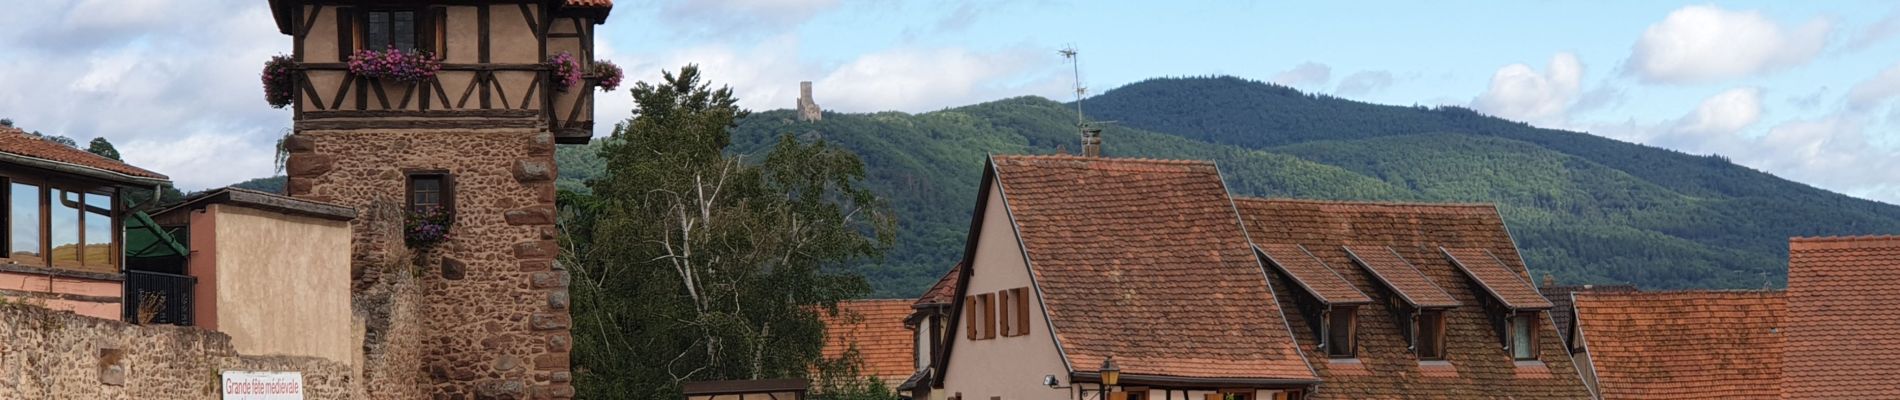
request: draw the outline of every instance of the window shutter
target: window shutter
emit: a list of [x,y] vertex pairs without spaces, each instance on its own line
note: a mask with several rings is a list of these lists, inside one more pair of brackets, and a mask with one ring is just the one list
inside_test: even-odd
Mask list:
[[455,175],[448,173],[442,173],[442,181],[441,198],[440,200],[444,207],[452,216],[456,211]]
[[1004,290],[997,293],[1000,298],[998,310],[999,310],[999,322],[1002,336],[1007,337],[1015,336],[1015,331],[1012,323],[1014,319],[1010,316],[1012,308],[1010,305],[1012,300],[1012,294],[1010,290]]
[[1015,305],[1017,309],[1015,315],[1016,319],[1017,333],[1019,336],[1029,334],[1031,328],[1029,315],[1030,311],[1029,304],[1029,297],[1027,288],[1019,288],[1015,289],[1016,293],[1015,299],[1017,303]]
[[977,317],[977,311],[978,305],[975,296],[966,296],[964,303],[965,313],[965,323],[968,339],[974,340],[978,338],[977,334],[979,321]]
[[983,335],[983,339],[992,339],[996,337],[997,320],[996,315],[996,304],[994,294],[984,294],[981,300],[984,317],[983,319],[985,323]]
[[425,8],[415,14],[415,31],[416,47],[421,50],[431,52],[440,51],[434,47],[435,22],[434,18],[434,13],[432,9]]
[[1128,392],[1122,391],[1124,392],[1114,392],[1110,393],[1108,399],[1111,400],[1128,400]]
[[448,20],[446,12],[447,8],[442,7],[432,9],[430,20],[434,37],[433,45],[435,48],[436,56],[441,59],[446,59],[447,55],[447,50],[446,39],[447,35],[446,28]]
[[356,15],[356,9],[351,7],[342,7],[335,10],[337,25],[337,51],[340,62],[347,62],[354,50],[353,39],[353,33],[355,29],[353,19]]

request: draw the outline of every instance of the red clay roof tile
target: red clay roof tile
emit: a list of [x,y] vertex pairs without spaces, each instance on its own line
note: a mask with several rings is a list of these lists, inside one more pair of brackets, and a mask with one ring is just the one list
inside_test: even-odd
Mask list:
[[[1377,300],[1357,310],[1358,365],[1335,371],[1334,363],[1320,357],[1312,362],[1324,381],[1311,399],[1490,398],[1542,399],[1586,399],[1590,395],[1554,328],[1540,323],[1539,355],[1550,377],[1532,368],[1523,371],[1504,350],[1484,308],[1476,306],[1488,294],[1465,283],[1469,280],[1438,251],[1439,247],[1482,248],[1493,252],[1514,272],[1525,269],[1497,211],[1491,205],[1390,203],[1235,198],[1235,202],[1245,219],[1249,236],[1257,244],[1299,244],[1328,265],[1339,266],[1355,263],[1348,246],[1365,259],[1381,250],[1395,259],[1375,263],[1395,267],[1404,264],[1420,275],[1415,292],[1445,295],[1429,302],[1462,304],[1446,310],[1446,361],[1419,361],[1413,353],[1391,305],[1404,303],[1374,275],[1372,268],[1334,268],[1356,288]],[[1319,349],[1315,330],[1296,312],[1286,318],[1302,348]],[[1268,278],[1274,290],[1286,290],[1292,284],[1275,276]],[[1279,296],[1282,309],[1297,309],[1292,296]],[[1369,370],[1371,374],[1359,374],[1358,368]]]
[[79,149],[37,138],[23,131],[9,127],[0,127],[0,152],[31,158],[76,166],[99,171],[97,178],[110,178],[116,176],[124,176],[162,180],[170,179],[161,174],[133,166]]
[[591,7],[610,8],[614,5],[612,0],[566,0],[566,6],[571,7]]
[[1397,294],[1414,307],[1423,308],[1438,308],[1455,307],[1461,304],[1444,290],[1429,280],[1412,264],[1399,256],[1396,250],[1383,246],[1343,246],[1349,256],[1358,264],[1363,267],[1384,286]]
[[1453,260],[1453,265],[1457,266],[1507,308],[1518,309],[1549,309],[1554,305],[1533,288],[1521,272],[1514,270],[1488,250],[1479,248],[1440,248],[1441,251]]
[[960,262],[946,273],[919,297],[913,305],[915,307],[942,305],[950,305],[955,297],[955,293],[960,277],[959,273],[964,264]]
[[1299,245],[1287,244],[1263,244],[1258,247],[1268,258],[1269,263],[1288,275],[1306,291],[1323,303],[1337,305],[1362,304],[1372,302],[1369,297],[1355,288],[1334,270]]
[[1900,305],[1896,305],[1900,290],[1900,236],[1797,238],[1791,239],[1787,298],[1786,339],[1781,387],[1784,398],[1900,398],[1900,346]]
[[1781,328],[1788,311],[1782,292],[1708,291],[1658,292],[1582,292],[1574,293],[1575,315],[1597,377],[1599,392],[1604,399],[1692,399],[1776,398],[1781,392],[1777,385],[1783,373],[1783,336]]
[[1008,206],[1017,224],[1058,341],[1072,367],[1091,369],[1112,355],[1125,375],[1150,375],[1197,378],[1262,378],[1313,380],[1314,374],[1295,344],[1263,275],[1263,266],[1249,245],[1216,167],[1208,162],[1054,156],[997,156],[992,161]]
[[821,313],[821,318],[826,326],[826,340],[821,354],[827,358],[837,358],[852,346],[856,346],[862,361],[862,375],[880,378],[888,387],[895,387],[915,372],[915,332],[905,328],[904,320],[912,311],[909,299],[874,300],[852,300],[839,302],[839,315]]

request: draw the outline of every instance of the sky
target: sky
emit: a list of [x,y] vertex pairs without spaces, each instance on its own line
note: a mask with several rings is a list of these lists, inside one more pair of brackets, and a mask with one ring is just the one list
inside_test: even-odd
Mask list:
[[[656,81],[662,71],[698,63],[709,81],[731,87],[750,109],[792,108],[800,81],[814,81],[816,102],[835,112],[923,112],[1023,95],[1072,100],[1072,69],[1056,51],[1071,46],[1079,50],[1081,83],[1091,94],[1154,77],[1233,75],[1361,101],[1386,104],[1458,105],[1543,127],[1574,130],[1698,154],[1722,154],[1736,163],[1829,190],[1891,203],[1900,201],[1900,3],[1867,1],[1739,2],[1464,1],[1447,3],[1400,2],[1078,1],[619,0],[597,43],[599,56],[626,67],[629,81]],[[23,128],[85,140],[102,136],[116,143],[129,162],[170,175],[183,190],[211,188],[273,173],[273,143],[291,127],[290,112],[265,105],[258,74],[266,58],[290,51],[290,39],[276,32],[264,0],[5,0],[16,17],[0,27],[0,114]],[[600,96],[595,120],[620,121],[632,114],[625,90]]]

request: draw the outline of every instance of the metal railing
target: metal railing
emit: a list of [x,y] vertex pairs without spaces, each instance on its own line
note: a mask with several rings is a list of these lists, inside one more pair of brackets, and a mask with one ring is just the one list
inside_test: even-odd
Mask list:
[[124,317],[126,321],[141,324],[169,324],[183,326],[193,325],[193,289],[197,279],[193,276],[143,271],[130,270],[126,272],[124,306]]

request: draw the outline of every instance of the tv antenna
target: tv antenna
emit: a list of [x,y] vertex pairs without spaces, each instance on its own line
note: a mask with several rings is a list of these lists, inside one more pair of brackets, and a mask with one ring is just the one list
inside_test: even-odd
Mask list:
[[1084,156],[1093,157],[1099,157],[1101,150],[1101,134],[1103,130],[1099,125],[1087,122],[1082,109],[1082,100],[1088,89],[1081,85],[1079,74],[1079,53],[1073,45],[1068,45],[1058,51],[1061,56],[1072,65],[1077,123],[1076,123],[1082,146],[1082,152]]

